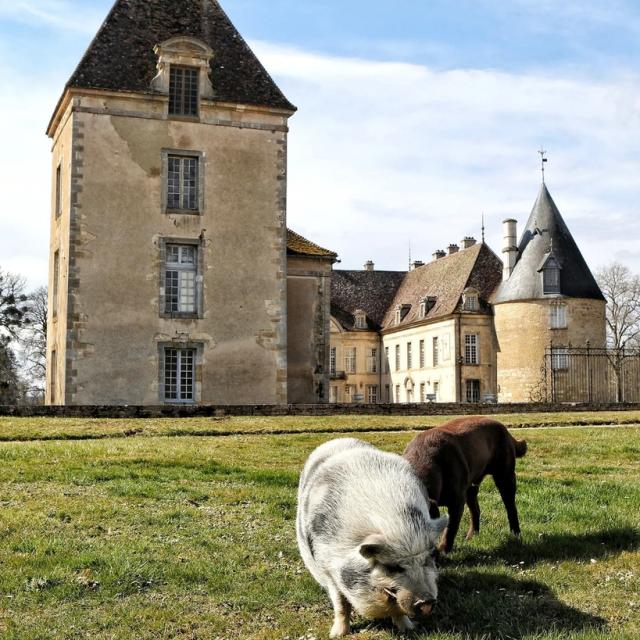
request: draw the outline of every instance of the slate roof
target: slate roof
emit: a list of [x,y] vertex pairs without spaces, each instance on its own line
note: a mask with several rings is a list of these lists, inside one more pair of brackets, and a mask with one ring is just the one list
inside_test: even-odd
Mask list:
[[[488,301],[502,277],[502,262],[485,243],[479,243],[468,248],[426,264],[407,273],[401,285],[389,305],[382,322],[382,329],[389,329],[405,326],[419,320],[420,304],[427,297],[435,298],[435,304],[425,316],[426,320],[441,318],[456,312],[460,303],[463,292],[470,287],[478,290],[480,301],[480,312],[490,313]],[[398,326],[395,322],[395,310],[398,305],[410,305],[410,309]]]
[[287,255],[297,255],[319,257],[337,259],[337,253],[323,248],[291,230],[287,228]]
[[356,271],[342,270],[334,270],[332,274],[331,293],[331,315],[347,330],[354,330],[354,311],[359,310],[366,312],[368,330],[379,331],[385,314],[403,280],[406,275],[404,271],[375,271],[360,270]]
[[543,291],[542,275],[540,271],[551,251],[560,264],[561,269],[560,284],[561,295],[569,297],[603,300],[605,299],[597,283],[585,261],[545,184],[541,188],[519,245],[518,259],[510,277],[500,285],[492,300],[494,304],[513,301],[545,298]]
[[220,101],[295,110],[277,86],[231,22],[216,0],[117,0],[65,88],[81,88],[150,93],[150,85],[157,72],[154,46],[176,36],[190,36],[204,42],[215,51],[211,64],[211,78],[216,98]]

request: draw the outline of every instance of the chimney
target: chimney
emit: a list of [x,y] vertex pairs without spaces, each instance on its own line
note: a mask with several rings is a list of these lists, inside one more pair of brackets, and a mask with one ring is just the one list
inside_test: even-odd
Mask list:
[[436,260],[443,258],[446,254],[445,251],[441,250],[436,250],[433,254],[433,259]]
[[476,239],[472,237],[465,237],[461,242],[462,247],[463,249],[467,249],[475,245],[476,243]]
[[515,266],[518,254],[517,241],[517,221],[514,219],[508,219],[503,222],[503,247],[502,252],[506,255],[503,264],[503,280],[507,280],[512,273]]
[[452,255],[458,252],[460,250],[459,249],[458,245],[454,244],[450,244],[448,247],[448,254],[451,255]]
[[411,272],[412,271],[420,267],[424,266],[424,262],[419,260],[415,260],[417,261],[412,262],[410,268]]
[[370,260],[365,263],[364,268],[365,271],[374,271],[374,262]]

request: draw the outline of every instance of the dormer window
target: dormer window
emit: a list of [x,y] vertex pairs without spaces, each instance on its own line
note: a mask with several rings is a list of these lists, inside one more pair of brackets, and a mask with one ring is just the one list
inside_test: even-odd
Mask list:
[[395,324],[400,324],[409,312],[411,308],[411,304],[403,304],[401,305],[397,305],[395,311]]
[[550,256],[545,263],[542,269],[543,287],[543,294],[557,294],[561,292],[560,287],[560,266],[557,260],[552,256]]
[[479,310],[479,299],[478,292],[473,289],[468,289],[463,294],[463,308],[465,311],[474,312]]
[[358,329],[367,329],[367,319],[366,314],[363,310],[358,310],[354,312],[355,328]]
[[420,303],[419,316],[421,319],[425,318],[430,311],[436,306],[437,298],[433,296],[428,296]]
[[199,92],[199,69],[194,67],[184,67],[171,65],[170,70],[169,97],[169,114],[183,116],[198,116]]
[[154,50],[158,58],[157,66],[158,72],[151,84],[152,89],[158,93],[168,95],[168,116],[191,118],[198,118],[200,110],[200,102],[202,98],[212,99],[214,95],[213,88],[210,77],[210,65],[214,50],[201,41],[190,37],[174,37],[156,46]]

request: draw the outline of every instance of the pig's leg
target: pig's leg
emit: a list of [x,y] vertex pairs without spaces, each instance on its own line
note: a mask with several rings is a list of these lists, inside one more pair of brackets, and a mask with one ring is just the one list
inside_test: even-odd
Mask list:
[[350,634],[350,623],[351,605],[334,584],[330,583],[327,589],[334,608],[334,623],[330,632],[330,637],[333,638],[344,636]]
[[448,506],[449,523],[445,531],[444,542],[439,545],[439,550],[448,553],[453,549],[454,541],[458,531],[464,508],[464,496],[457,496],[455,500],[452,500]]
[[516,479],[515,472],[508,472],[504,474],[494,476],[494,480],[506,509],[511,532],[516,536],[520,536],[520,529],[518,515],[515,501],[516,491]]
[[466,536],[466,540],[471,540],[475,534],[479,533],[480,529],[480,510],[478,500],[479,485],[471,485],[467,491],[466,498],[466,502],[470,512],[471,518],[471,522],[470,527]]
[[392,620],[397,629],[402,633],[408,632],[413,630],[415,626],[411,620],[405,615],[391,617]]

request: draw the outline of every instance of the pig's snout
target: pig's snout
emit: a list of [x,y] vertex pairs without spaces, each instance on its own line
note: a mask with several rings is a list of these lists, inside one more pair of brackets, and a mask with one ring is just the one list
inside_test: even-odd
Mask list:
[[413,605],[413,609],[416,616],[421,617],[425,617],[429,616],[432,612],[436,604],[437,600],[435,599],[427,599],[425,600],[420,600],[416,601]]

